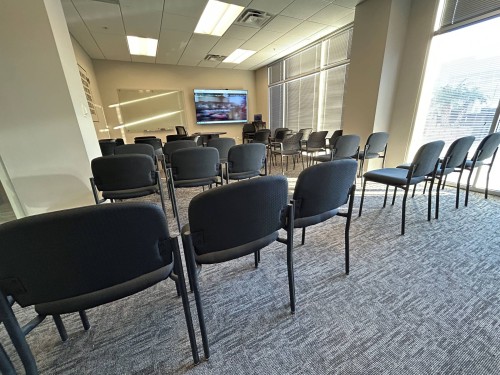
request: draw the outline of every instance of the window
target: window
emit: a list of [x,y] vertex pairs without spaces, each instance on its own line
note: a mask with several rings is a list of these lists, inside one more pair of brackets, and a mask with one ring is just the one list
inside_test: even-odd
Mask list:
[[[410,152],[411,156],[423,143],[439,139],[444,140],[447,146],[457,138],[468,135],[476,136],[476,141],[469,153],[470,158],[481,139],[497,128],[495,117],[500,98],[500,50],[494,47],[500,31],[500,18],[486,17],[483,11],[492,9],[491,1],[444,0],[443,9],[443,16],[441,20],[441,27],[432,41],[413,134]],[[450,29],[451,24],[479,16],[485,16],[485,21],[464,26],[463,22],[459,27]],[[484,176],[480,175],[474,186],[481,188],[484,184]],[[500,180],[489,185],[494,189],[500,190]],[[496,7],[500,9],[500,3],[496,1]]]
[[352,33],[352,26],[308,47],[301,51],[275,63],[268,68],[270,124],[272,130],[281,127],[286,127],[297,132],[300,128],[311,128],[315,131],[322,130],[334,131],[341,128],[344,90],[348,71]]

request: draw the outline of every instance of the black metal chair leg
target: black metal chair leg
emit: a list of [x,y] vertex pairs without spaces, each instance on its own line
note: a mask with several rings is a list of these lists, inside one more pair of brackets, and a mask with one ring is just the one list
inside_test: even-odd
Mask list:
[[468,202],[470,186],[470,183],[473,172],[474,165],[470,171],[467,181],[466,191],[465,194],[465,202],[464,204],[467,208]]
[[456,199],[455,206],[457,210],[459,207],[459,203],[460,187],[460,183],[463,172],[463,167],[459,174],[459,177],[457,182],[456,191]]
[[302,230],[302,232],[301,245],[304,245],[305,243],[305,237],[306,231],[306,227],[303,227]]
[[412,198],[414,198],[416,190],[416,183],[413,187]]
[[26,341],[25,336],[15,317],[11,307],[7,300],[5,295],[0,290],[0,315],[2,318],[5,328],[8,333],[15,348],[22,362],[27,375],[37,375],[38,371],[34,357]]
[[258,268],[258,262],[259,264],[258,257],[258,252],[256,252],[258,251],[254,252],[254,260],[255,268]]
[[181,260],[180,252],[177,238],[172,238],[174,259],[174,268],[177,278],[176,283],[179,287],[180,292],[182,299],[183,306],[186,323],[187,325],[189,338],[191,347],[193,360],[196,365],[200,362],[199,357],[195,334],[189,303],[184,277]]
[[397,188],[395,185],[394,189],[392,201],[391,205],[394,206],[397,192]]
[[294,314],[296,309],[295,288],[294,280],[293,259],[293,247],[294,217],[294,210],[293,205],[289,205],[288,208],[287,236],[286,245],[287,243],[287,266],[289,286],[290,302],[291,313]]
[[15,375],[16,373],[11,361],[4,349],[0,344],[0,373],[6,375]]
[[86,331],[90,329],[90,324],[87,316],[85,311],[83,310],[78,312],[83,326]]
[[364,179],[362,191],[362,194],[360,204],[358,215],[358,217],[360,217],[362,212],[362,208],[364,199],[366,183],[366,179]]
[[406,208],[406,204],[409,187],[410,186],[406,186],[404,190],[405,190],[404,197],[403,196],[402,214],[401,231],[401,235],[404,235],[405,233],[405,220]]
[[54,321],[60,336],[62,341],[64,342],[65,341],[68,339],[68,336],[64,325],[60,316],[61,315],[53,315],[53,319]]
[[386,185],[386,188],[384,198],[384,202],[382,207],[385,208],[386,206],[387,199],[388,193],[389,185]]
[[349,236],[352,214],[354,199],[355,190],[356,188],[354,184],[351,188],[349,200],[349,206],[346,218],[345,235],[345,272],[348,276],[350,268],[350,256],[349,252],[350,246],[349,248],[350,243]]
[[488,190],[489,186],[490,174],[492,166],[492,164],[490,164],[489,167],[487,174],[485,190],[485,199],[488,199]]

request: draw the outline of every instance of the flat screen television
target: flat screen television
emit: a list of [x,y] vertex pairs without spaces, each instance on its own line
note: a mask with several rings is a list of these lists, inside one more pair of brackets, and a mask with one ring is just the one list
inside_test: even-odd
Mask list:
[[248,120],[247,105],[248,90],[226,90],[204,89],[194,89],[194,96],[197,124],[229,124],[246,123]]

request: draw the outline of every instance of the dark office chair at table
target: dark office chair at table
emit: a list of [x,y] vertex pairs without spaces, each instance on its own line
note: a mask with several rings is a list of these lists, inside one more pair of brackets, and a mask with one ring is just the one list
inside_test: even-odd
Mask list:
[[267,175],[266,146],[264,144],[256,143],[250,143],[246,144],[236,145],[229,150],[228,155],[227,167],[224,174],[228,184],[230,180],[241,180],[262,175],[261,174],[261,169],[265,167],[265,175]]
[[161,150],[163,145],[161,139],[157,138],[147,138],[145,139],[135,139],[135,144],[148,144],[152,146],[153,146],[154,150]]
[[208,187],[211,188],[213,184],[223,183],[222,171],[219,161],[219,155],[217,149],[209,147],[196,147],[194,148],[185,148],[177,150],[171,154],[171,166],[168,170],[168,175],[167,184],[172,204],[173,211],[176,218],[179,230],[181,230],[181,226],[175,192],[176,188]]
[[[202,338],[206,356],[208,356],[208,343],[203,316],[203,308],[198,284],[197,265],[221,263],[242,257],[247,255],[254,254],[255,266],[259,264],[260,250],[276,241],[286,243],[287,253],[287,265],[291,312],[295,313],[295,293],[293,263],[293,206],[287,202],[288,188],[287,179],[283,176],[267,176],[258,179],[254,179],[224,186],[204,192],[194,197],[190,203],[188,213],[190,223],[182,228],[182,237],[183,245],[190,284],[194,294],[202,329]],[[281,228],[286,228],[286,239],[279,238],[279,232]]]
[[[473,172],[476,167],[484,166],[488,167],[485,191],[485,199],[488,199],[488,188],[491,169],[495,160],[499,145],[500,145],[500,132],[498,133],[493,133],[488,135],[480,142],[472,158],[472,159],[466,161],[465,166],[465,170],[469,172],[469,175],[467,180],[465,200],[465,206],[468,206],[468,200],[470,187],[470,183]],[[460,184],[460,179],[457,183]]]
[[316,156],[320,153],[326,153],[326,137],[329,131],[319,131],[315,132],[312,132],[309,137],[307,141],[302,145],[302,151],[305,152],[308,159],[308,165],[312,164],[312,156]]
[[367,181],[385,184],[386,188],[383,208],[386,205],[389,186],[393,186],[404,190],[404,194],[402,208],[401,235],[405,235],[405,222],[406,202],[408,193],[410,186],[417,184],[425,180],[428,175],[432,176],[428,198],[428,219],[430,222],[431,216],[431,193],[438,164],[440,154],[444,146],[444,141],[435,141],[423,145],[417,152],[408,170],[400,168],[386,168],[374,170],[367,172],[362,176],[364,180],[360,206],[359,211],[359,216],[361,216],[366,185]]
[[280,142],[275,142],[271,143],[269,169],[271,172],[271,166],[274,159],[279,156],[281,160],[281,167],[282,173],[284,175],[283,160],[286,156],[286,170],[288,170],[288,161],[289,157],[292,157],[293,163],[293,169],[295,169],[296,160],[300,157],[302,163],[302,167],[304,170],[304,162],[301,153],[301,141],[303,134],[299,132],[294,134],[287,137]]
[[176,131],[177,135],[182,135],[186,136],[188,135],[187,131],[184,126],[175,126]]
[[330,139],[330,143],[328,147],[330,150],[329,154],[313,156],[313,160],[316,162],[322,162],[335,160],[348,159],[357,159],[359,151],[359,147],[360,137],[356,135],[343,135],[341,136],[333,137]]
[[124,140],[122,139],[124,138],[116,138],[115,141],[117,147],[125,144]]
[[[356,178],[357,162],[352,159],[345,159],[325,162],[320,164],[309,167],[301,172],[297,180],[293,197],[295,215],[294,224],[294,228],[302,228],[302,246],[305,242],[306,227],[323,222],[335,216],[341,216],[346,218],[345,233],[345,272],[349,275],[349,232],[353,206],[354,196],[356,187],[354,183]],[[339,208],[347,203],[349,202],[347,212],[340,212]]]
[[[138,154],[123,154],[104,157],[100,157],[92,160],[91,167],[93,176],[90,181],[96,204],[102,203],[108,199],[112,201],[128,199],[141,197],[153,194],[159,194],[163,211],[166,216],[166,211],[164,203],[163,190],[159,173],[155,165],[153,160],[150,156]],[[102,199],[98,197],[100,191],[102,195]]]
[[249,142],[252,140],[256,131],[255,125],[252,123],[247,123],[243,125],[242,132],[242,143]]
[[99,143],[100,148],[102,156],[106,156],[113,155],[114,153],[114,151],[117,145],[115,140],[100,140]]
[[186,136],[187,135],[171,134],[166,136],[166,141],[167,143],[180,140],[185,140]]
[[6,296],[10,294],[21,307],[34,306],[37,313],[43,316],[77,312],[103,305],[137,293],[170,277],[175,281],[178,293],[181,297],[194,363],[198,363],[199,359],[177,239],[170,237],[166,220],[162,211],[155,205],[142,203],[90,206],[32,216],[0,225],[0,245],[3,255],[0,265],[0,317],[18,352],[27,374],[38,374],[36,363]]
[[219,157],[220,163],[224,163],[227,162],[228,154],[230,148],[236,145],[235,139],[231,138],[210,138],[207,143],[207,147],[213,147],[217,149],[219,153]]
[[360,151],[358,155],[358,159],[360,162],[358,177],[361,177],[364,171],[364,163],[366,159],[382,158],[382,168],[384,168],[387,149],[387,146],[389,135],[387,132],[376,132],[371,134],[368,138],[363,150]]
[[138,140],[145,139],[153,139],[157,137],[155,136],[136,136],[138,137],[134,137],[134,142]]

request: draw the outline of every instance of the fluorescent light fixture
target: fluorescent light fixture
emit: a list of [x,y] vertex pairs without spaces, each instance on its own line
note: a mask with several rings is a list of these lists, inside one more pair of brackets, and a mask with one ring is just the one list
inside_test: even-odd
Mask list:
[[138,36],[127,36],[127,38],[130,54],[134,55],[138,55],[149,56],[155,57],[157,48],[158,41],[157,39],[137,37]]
[[209,0],[199,20],[194,32],[200,34],[208,34],[216,36],[222,36],[240,14],[244,8],[241,6],[230,4],[215,0]]
[[224,60],[223,59],[223,63],[234,63],[238,64],[242,62],[254,54],[256,51],[240,49],[237,49],[232,53]]

